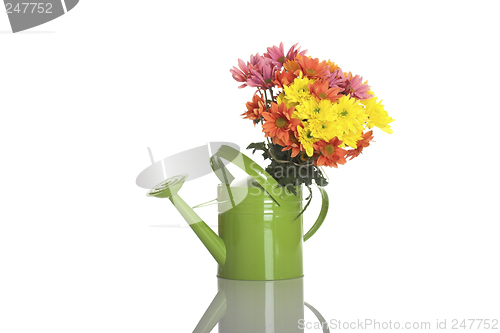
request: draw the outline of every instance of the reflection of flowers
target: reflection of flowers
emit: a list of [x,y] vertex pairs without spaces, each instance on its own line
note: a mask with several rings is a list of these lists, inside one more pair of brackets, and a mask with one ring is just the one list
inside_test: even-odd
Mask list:
[[352,159],[360,155],[364,148],[368,147],[373,138],[373,126],[387,133],[393,133],[390,124],[395,120],[387,114],[384,107],[371,90],[367,82],[361,76],[344,72],[336,63],[306,56],[306,51],[302,51],[294,44],[286,54],[282,42],[280,45],[267,48],[267,53],[252,55],[249,62],[238,61],[239,68],[234,67],[230,71],[235,80],[242,83],[239,88],[250,86],[258,89],[251,102],[247,102],[247,111],[242,114],[243,118],[252,120],[256,124],[261,122],[265,137],[272,139],[267,143],[251,144],[252,148],[264,150],[264,158],[271,158],[271,163],[289,163],[294,165],[321,166],[335,167],[346,163],[346,158]]

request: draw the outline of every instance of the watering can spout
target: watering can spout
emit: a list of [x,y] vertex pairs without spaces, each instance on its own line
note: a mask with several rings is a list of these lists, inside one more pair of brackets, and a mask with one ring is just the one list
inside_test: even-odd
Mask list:
[[148,196],[163,198],[169,198],[170,200],[180,213],[220,266],[223,266],[226,258],[226,251],[224,242],[194,211],[177,193],[182,186],[188,175],[179,175],[177,176],[171,177],[159,184],[148,193]]
[[183,217],[217,262],[221,266],[225,264],[226,252],[224,242],[194,211],[181,197],[176,194],[169,198],[170,200],[179,211]]

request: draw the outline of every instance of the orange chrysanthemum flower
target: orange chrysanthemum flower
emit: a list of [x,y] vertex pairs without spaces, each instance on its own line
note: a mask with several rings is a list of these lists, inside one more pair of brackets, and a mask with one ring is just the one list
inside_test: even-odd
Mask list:
[[299,64],[294,60],[288,60],[288,61],[284,63],[283,67],[284,67],[286,71],[294,74],[298,76],[299,75],[298,71],[299,72],[301,68]]
[[304,151],[304,149],[301,144],[298,140],[298,134],[297,129],[298,125],[302,125],[298,123],[294,122],[291,127],[291,132],[289,135],[289,141],[283,144],[284,148],[283,147],[282,151],[286,151],[291,149],[292,151],[291,157],[295,157],[300,153],[298,152]]
[[275,78],[273,79],[273,83],[279,88],[283,88],[284,85],[288,86],[293,83],[294,80],[297,76],[292,72],[291,71],[287,72],[286,70],[281,70],[283,71],[276,71],[275,74]]
[[309,84],[309,90],[313,96],[314,96],[318,99],[329,99],[332,103],[336,102],[339,98],[343,96],[340,92],[343,88],[335,87],[329,88],[329,82],[325,80],[316,80],[313,84]]
[[266,107],[266,104],[263,98],[255,94],[253,97],[251,102],[246,102],[247,111],[241,115],[245,119],[249,119],[253,120],[254,124],[256,124],[256,120],[260,119],[260,118]]
[[297,56],[295,61],[297,62],[304,76],[310,79],[326,79],[330,74],[329,70],[328,65],[325,61],[320,62],[318,58],[313,58],[301,56]]
[[282,146],[286,146],[286,143],[281,139],[277,137],[273,137],[275,138],[272,138],[274,144]]
[[319,141],[314,144],[314,149],[320,152],[321,154],[315,161],[316,166],[323,166],[321,165],[338,168],[337,164],[341,164],[341,165],[346,163],[346,158],[345,158],[347,151],[338,146],[343,142],[336,137],[327,142],[323,140]]
[[300,124],[300,120],[291,117],[294,110],[294,107],[287,108],[285,104],[283,103],[278,106],[277,104],[273,102],[270,107],[269,112],[264,112],[263,115],[265,122],[262,127],[266,137],[271,137],[274,143],[282,145],[289,141],[290,133],[293,127]]
[[347,157],[350,157],[350,161],[351,160],[355,157],[359,156],[362,152],[364,148],[368,147],[370,145],[370,141],[373,141],[373,130],[372,130],[363,134],[362,139],[358,140],[356,144],[357,144],[357,148],[347,151]]

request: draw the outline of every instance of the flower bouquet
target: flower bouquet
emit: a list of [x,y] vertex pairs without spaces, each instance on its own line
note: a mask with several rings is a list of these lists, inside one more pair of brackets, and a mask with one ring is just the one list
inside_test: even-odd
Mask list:
[[326,166],[335,168],[360,155],[373,139],[373,126],[391,135],[392,130],[389,124],[394,121],[388,114],[367,83],[361,76],[344,72],[338,65],[331,61],[323,61],[306,55],[307,50],[301,51],[295,43],[285,55],[283,43],[279,46],[267,47],[267,53],[251,55],[249,63],[238,59],[239,68],[234,67],[230,71],[235,80],[242,83],[239,88],[248,86],[256,89],[251,101],[246,103],[247,111],[242,114],[244,118],[252,121],[255,125],[260,124],[268,142],[251,143],[246,149],[261,150],[265,159],[269,159],[271,162],[265,170],[281,184],[295,194],[294,186],[302,184],[309,186],[313,179],[318,186],[324,186],[328,184],[320,167]]

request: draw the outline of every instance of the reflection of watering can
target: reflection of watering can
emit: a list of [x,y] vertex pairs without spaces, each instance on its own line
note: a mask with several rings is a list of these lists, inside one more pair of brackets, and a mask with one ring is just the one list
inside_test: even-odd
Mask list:
[[291,279],[280,281],[242,281],[218,278],[218,293],[192,333],[209,333],[218,322],[219,328],[219,333],[258,333],[262,332],[285,333],[295,333],[304,332],[304,305],[310,309],[317,317],[321,324],[324,333],[329,332],[328,324],[320,313],[312,306],[304,302],[303,289],[303,278]]
[[[222,182],[218,187],[219,219],[219,236],[212,230],[177,193],[188,175],[180,175],[169,178],[152,189],[147,195],[162,198],[169,198],[218,263],[218,277],[242,280],[274,280],[295,278],[303,276],[302,251],[302,243],[316,232],[325,219],[329,203],[326,191],[319,186],[323,201],[320,215],[310,230],[303,236],[302,217],[302,187],[296,188],[298,194],[294,195],[278,185],[275,179],[249,158],[235,149],[228,146],[222,146],[210,160],[215,173]],[[233,178],[219,158],[226,159],[239,167],[251,177],[244,185],[231,185]]]

